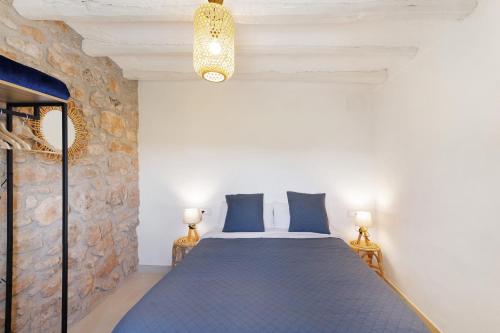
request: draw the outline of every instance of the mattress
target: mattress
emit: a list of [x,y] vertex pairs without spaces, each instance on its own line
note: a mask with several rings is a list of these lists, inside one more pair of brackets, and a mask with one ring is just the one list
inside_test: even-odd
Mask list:
[[153,287],[126,315],[114,329],[113,333],[169,333],[196,332],[253,333],[257,332],[292,333],[326,332],[333,333],[391,333],[428,332],[424,324],[397,294],[381,279],[339,238],[326,237],[320,238],[205,238],[168,274]]

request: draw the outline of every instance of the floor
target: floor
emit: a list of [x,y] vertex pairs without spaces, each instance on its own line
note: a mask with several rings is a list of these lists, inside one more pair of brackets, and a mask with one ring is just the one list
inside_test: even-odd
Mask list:
[[108,296],[91,312],[84,318],[69,328],[69,333],[109,333],[129,309],[140,300],[140,298],[164,276],[168,271],[168,267],[148,268],[143,267],[137,272],[132,275],[112,294]]

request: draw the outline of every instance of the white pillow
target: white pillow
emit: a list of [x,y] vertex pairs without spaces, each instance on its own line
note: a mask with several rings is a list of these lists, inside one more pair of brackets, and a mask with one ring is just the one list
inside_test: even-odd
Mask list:
[[274,204],[273,202],[274,220],[274,227],[277,228],[289,230],[290,220],[289,205],[286,203],[275,202]]
[[[272,204],[264,203],[263,210],[264,226],[266,231],[267,230],[273,227],[273,206]],[[227,202],[225,202],[225,201],[221,203],[219,211],[219,216],[217,226],[217,230],[221,231],[223,230],[228,209]]]

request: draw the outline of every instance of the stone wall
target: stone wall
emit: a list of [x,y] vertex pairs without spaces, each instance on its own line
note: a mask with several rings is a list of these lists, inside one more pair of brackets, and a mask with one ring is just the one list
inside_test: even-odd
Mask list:
[[[120,68],[107,58],[95,58],[85,55],[81,49],[81,37],[62,22],[29,21],[19,16],[12,7],[10,0],[0,0],[0,54],[59,78],[69,86],[74,102],[82,108],[90,133],[88,153],[71,165],[69,170],[70,194],[69,240],[70,246],[70,273],[69,304],[70,322],[74,322],[89,312],[104,295],[114,289],[127,275],[136,270],[138,260],[136,231],[139,205],[137,140],[138,117],[137,96],[137,82],[123,79]],[[20,152],[15,154],[15,287],[15,332],[58,332],[60,327],[61,249],[61,176],[60,163],[48,162],[38,155]],[[0,276],[5,275],[5,207],[6,193],[3,187],[0,201]],[[5,154],[0,152],[0,184],[5,178]],[[4,306],[4,291],[2,286],[0,306]]]

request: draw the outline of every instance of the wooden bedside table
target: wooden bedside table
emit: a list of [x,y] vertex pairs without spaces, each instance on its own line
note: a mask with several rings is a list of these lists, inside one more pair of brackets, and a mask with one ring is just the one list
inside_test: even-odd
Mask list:
[[187,236],[176,239],[174,242],[172,250],[172,267],[174,267],[179,263],[181,262],[184,257],[192,248],[196,246],[198,242],[194,242],[189,240]]
[[[379,275],[384,279],[383,258],[381,248],[375,243],[371,241],[368,246],[365,241],[360,241],[358,245],[356,240],[349,241],[349,245],[368,265],[371,268]],[[377,259],[375,264],[373,258]]]

